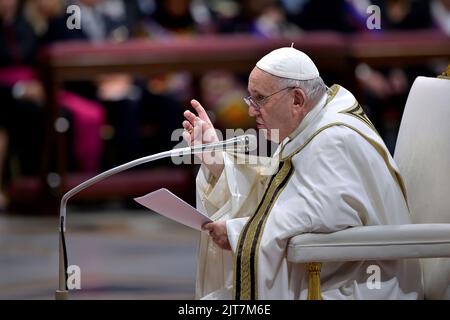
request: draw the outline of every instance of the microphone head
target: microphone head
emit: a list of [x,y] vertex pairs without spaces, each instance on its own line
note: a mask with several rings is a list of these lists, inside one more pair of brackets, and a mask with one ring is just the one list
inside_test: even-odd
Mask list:
[[255,135],[247,134],[246,135],[242,135],[228,140],[226,141],[231,141],[235,139],[236,139],[236,143],[230,148],[226,147],[227,150],[232,149],[229,151],[234,151],[240,153],[249,153],[256,150],[258,145],[257,138]]
[[256,150],[257,146],[257,139],[255,135],[243,135],[232,138],[222,141],[207,145],[206,145],[209,150],[213,149],[223,151],[238,153],[249,153],[252,151]]
[[235,137],[227,140],[204,144],[191,146],[191,147],[175,149],[171,151],[171,156],[180,156],[188,154],[194,154],[211,151],[225,151],[239,153],[249,153],[256,150],[258,145],[257,138],[255,135],[248,134]]

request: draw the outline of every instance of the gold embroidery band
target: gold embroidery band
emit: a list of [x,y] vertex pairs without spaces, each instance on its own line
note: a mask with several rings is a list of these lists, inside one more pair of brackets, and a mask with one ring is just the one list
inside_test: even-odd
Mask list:
[[340,86],[335,84],[333,86],[329,88],[328,93],[328,97],[326,101],[325,105],[328,105],[330,101],[332,101],[334,99],[338,92],[340,88]]
[[235,276],[234,297],[238,300],[253,300],[258,298],[257,271],[259,246],[266,221],[273,206],[279,195],[283,190],[293,172],[293,168],[291,163],[291,159],[283,162],[281,168],[276,175],[273,176],[257,209],[246,225],[240,237],[238,244],[238,250],[236,255],[235,268]]
[[368,126],[376,133],[379,135],[375,127],[365,113],[363,109],[360,104],[357,101],[351,108],[344,110],[338,113],[346,114],[354,117],[362,121]]
[[[241,262],[241,251],[242,253],[244,243],[243,239],[247,233],[252,221],[257,215],[253,214],[245,225],[243,230],[239,238],[237,248],[237,253],[234,265],[234,273],[233,271],[234,277],[234,291],[233,295],[237,301],[240,299],[241,283],[244,287],[248,286],[249,279],[241,276],[241,270],[236,266],[239,266]],[[263,195],[255,212],[258,212],[261,206],[266,198],[269,188],[267,187]],[[275,173],[271,178],[268,185],[269,187],[272,183],[276,175]],[[280,166],[277,172],[278,173],[281,167],[281,162]]]

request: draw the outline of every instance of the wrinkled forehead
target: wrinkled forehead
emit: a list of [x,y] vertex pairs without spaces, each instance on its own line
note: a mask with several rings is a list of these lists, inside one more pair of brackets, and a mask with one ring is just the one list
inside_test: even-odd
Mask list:
[[256,91],[263,92],[277,88],[277,78],[270,74],[262,70],[255,66],[249,76],[248,86],[248,90],[251,91]]

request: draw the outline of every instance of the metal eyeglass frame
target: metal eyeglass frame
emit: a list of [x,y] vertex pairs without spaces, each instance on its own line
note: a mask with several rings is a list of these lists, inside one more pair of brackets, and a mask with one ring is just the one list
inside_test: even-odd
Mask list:
[[298,88],[297,86],[289,86],[291,87],[286,87],[267,96],[259,100],[255,100],[251,95],[248,96],[243,98],[245,102],[249,107],[252,106],[257,110],[260,110],[265,101],[266,101],[271,97],[285,90],[289,89]]

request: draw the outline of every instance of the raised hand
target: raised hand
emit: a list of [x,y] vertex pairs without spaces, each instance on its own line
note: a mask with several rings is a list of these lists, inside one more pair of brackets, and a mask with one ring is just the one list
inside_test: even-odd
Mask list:
[[[183,133],[183,138],[190,145],[196,145],[215,142],[219,141],[216,131],[208,115],[203,107],[196,99],[191,100],[191,104],[197,114],[197,115],[187,109],[184,113],[185,119],[182,124],[185,130]],[[213,154],[209,152],[203,154],[199,157],[202,162],[216,178],[219,177],[223,170],[223,159],[221,154],[217,153]]]
[[188,110],[184,112],[185,121],[183,121],[183,126],[186,130],[183,134],[184,139],[188,142],[189,145],[215,142],[219,141],[217,135],[209,117],[205,110],[202,106],[196,99],[191,100],[191,104],[195,111],[196,111],[197,115]]

